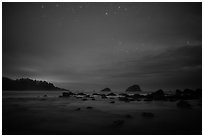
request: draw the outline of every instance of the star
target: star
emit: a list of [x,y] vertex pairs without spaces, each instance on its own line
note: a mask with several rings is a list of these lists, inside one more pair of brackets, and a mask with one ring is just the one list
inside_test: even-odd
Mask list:
[[73,14],[75,13],[75,9],[73,7],[71,10]]
[[42,10],[44,8],[46,7],[43,5],[41,5]]
[[186,41],[186,44],[189,45],[190,45],[190,41]]
[[118,43],[118,45],[122,45],[123,44],[120,40]]
[[59,6],[59,4],[54,5],[58,8]]

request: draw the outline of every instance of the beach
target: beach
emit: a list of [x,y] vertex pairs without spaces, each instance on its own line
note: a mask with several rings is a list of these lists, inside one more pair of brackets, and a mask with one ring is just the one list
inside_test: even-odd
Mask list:
[[[177,135],[202,134],[202,106],[200,105],[198,100],[187,100],[191,104],[191,108],[180,108],[176,106],[177,101],[172,102],[170,101],[145,101],[141,100],[128,102],[122,102],[116,97],[103,99],[99,96],[95,96],[95,101],[89,98],[85,99],[73,97],[63,98],[58,97],[62,92],[58,92],[59,94],[56,93],[45,96],[42,94],[37,95],[35,94],[27,94],[30,95],[21,97],[16,95],[8,96],[4,95],[2,100],[3,104],[2,108],[3,118],[3,134],[9,134],[48,135],[114,135],[161,135]],[[146,113],[154,114],[149,116],[142,115]]]

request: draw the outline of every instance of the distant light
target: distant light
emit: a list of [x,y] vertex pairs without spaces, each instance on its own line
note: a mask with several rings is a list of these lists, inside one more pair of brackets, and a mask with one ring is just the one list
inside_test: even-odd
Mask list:
[[122,42],[120,41],[117,43],[120,45],[122,45]]
[[42,10],[44,7],[45,9],[44,5],[41,5]]
[[108,12],[105,12],[105,15],[108,16]]

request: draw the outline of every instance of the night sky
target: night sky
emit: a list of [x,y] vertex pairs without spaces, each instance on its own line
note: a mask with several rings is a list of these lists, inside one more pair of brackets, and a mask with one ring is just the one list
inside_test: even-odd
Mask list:
[[2,27],[3,31],[2,33],[3,61],[2,67],[3,75],[14,79],[25,77],[52,82],[57,86],[73,90],[97,90],[108,87],[114,90],[123,90],[134,84],[139,84],[143,90],[155,90],[161,88],[165,90],[181,88],[201,88],[202,84],[202,3],[102,3],[68,3],[3,3]]

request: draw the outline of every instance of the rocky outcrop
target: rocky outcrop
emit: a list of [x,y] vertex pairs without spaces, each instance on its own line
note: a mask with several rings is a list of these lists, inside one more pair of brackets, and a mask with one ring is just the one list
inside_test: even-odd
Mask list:
[[105,88],[100,91],[105,91],[108,92],[112,90],[109,88]]
[[111,93],[107,94],[107,96],[116,96],[116,94],[114,93]]
[[76,94],[72,93],[73,92],[64,92],[63,91],[62,96],[59,97],[69,97]]
[[125,90],[128,92],[138,92],[139,91],[140,93],[141,89],[139,85],[134,85],[129,87]]

